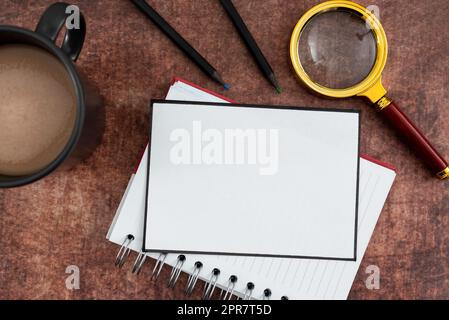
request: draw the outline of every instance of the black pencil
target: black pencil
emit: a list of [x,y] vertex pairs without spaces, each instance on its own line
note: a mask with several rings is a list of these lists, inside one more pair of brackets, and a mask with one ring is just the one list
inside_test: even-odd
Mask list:
[[158,26],[165,35],[169,38],[192,60],[199,66],[199,68],[214,80],[222,85],[225,89],[229,89],[231,87],[226,83],[225,83],[220,75],[216,69],[196,50],[192,46],[172,27],[144,0],[131,0],[137,8],[138,8],[154,23]]
[[254,39],[245,23],[242,18],[233,4],[231,0],[219,0],[227,13],[243,39],[246,45],[252,54],[262,72],[272,84],[276,89],[278,93],[282,93],[282,89],[279,84],[274,74],[273,70]]

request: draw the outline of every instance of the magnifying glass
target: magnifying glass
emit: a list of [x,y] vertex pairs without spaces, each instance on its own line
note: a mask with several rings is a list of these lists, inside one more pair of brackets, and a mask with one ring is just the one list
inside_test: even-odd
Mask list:
[[420,131],[392,100],[387,97],[387,92],[381,81],[381,75],[387,61],[388,45],[384,29],[375,15],[367,9],[351,1],[329,1],[318,5],[311,9],[300,19],[295,28],[291,39],[290,54],[295,71],[304,84],[314,91],[322,95],[337,98],[345,98],[353,96],[362,96],[368,98],[375,108],[384,117],[403,139],[423,160],[432,172],[436,174],[441,180],[449,178],[449,168],[448,163],[435,149]]

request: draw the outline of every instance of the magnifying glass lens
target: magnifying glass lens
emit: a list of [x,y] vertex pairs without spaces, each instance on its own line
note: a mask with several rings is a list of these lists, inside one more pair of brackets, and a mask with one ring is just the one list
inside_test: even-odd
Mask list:
[[360,83],[369,75],[376,62],[377,50],[376,38],[366,21],[354,12],[343,10],[334,10],[318,14],[306,24],[300,35],[298,46],[299,59],[304,70],[315,83],[331,89],[347,89]]

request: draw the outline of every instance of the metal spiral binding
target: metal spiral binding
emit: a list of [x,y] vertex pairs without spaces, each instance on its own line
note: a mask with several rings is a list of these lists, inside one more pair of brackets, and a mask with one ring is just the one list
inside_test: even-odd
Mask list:
[[180,255],[179,254],[178,259],[175,265],[172,269],[170,277],[167,286],[170,288],[174,288],[177,282],[182,271],[182,268],[186,260],[186,258],[184,255]]
[[[129,234],[124,240],[116,257],[115,266],[121,268],[124,264],[129,256],[131,251],[130,245],[135,239],[133,235]],[[209,281],[206,282],[202,298],[204,300],[210,300],[212,297],[218,282],[220,271],[218,268],[214,268],[210,277]],[[198,281],[203,265],[199,260],[194,264],[194,269],[188,279],[185,294],[191,296]],[[172,269],[168,283],[168,288],[174,288],[179,278],[186,259],[185,255],[179,255],[176,264]],[[220,295],[220,299],[225,300],[231,300],[235,291],[236,284],[238,280],[237,276],[231,274],[226,290],[222,289]],[[164,266],[167,257],[167,253],[161,253],[156,262],[152,271],[151,280],[157,280]],[[132,271],[135,274],[139,275],[148,256],[148,254],[144,252],[140,252],[135,261]],[[242,300],[251,300],[255,286],[253,282],[248,282]],[[273,292],[268,288],[264,290],[263,296],[263,300],[270,300]],[[289,300],[288,296],[282,296],[280,300]]]
[[142,268],[145,262],[147,257],[147,253],[143,252],[140,252],[134,264],[132,271],[133,274],[135,274],[139,275]]
[[211,276],[209,280],[205,285],[203,294],[202,299],[205,300],[210,300],[216,287],[218,279],[220,274],[220,270],[216,268],[214,269],[213,270]]
[[264,300],[270,300],[271,294],[272,296],[272,291],[268,288],[264,290],[263,299]]
[[[236,284],[238,280],[237,276],[233,275],[231,275],[229,279],[228,284],[226,291],[225,290],[221,290],[220,297],[220,299],[225,300],[230,300],[232,299]],[[224,292],[224,297],[223,295]],[[228,297],[229,294],[229,299]]]
[[135,239],[133,235],[129,234],[125,239],[116,257],[115,263],[115,267],[116,266],[120,268],[123,266],[131,251],[130,246],[133,240]]
[[254,283],[250,282],[248,283],[243,296],[243,300],[250,300],[252,297],[253,291],[255,287]]
[[151,280],[157,280],[160,274],[162,269],[165,264],[165,259],[166,261],[167,254],[163,253],[162,252],[159,256],[157,261],[156,262],[152,272]]
[[199,276],[203,267],[203,266],[202,262],[198,261],[195,264],[193,272],[190,274],[188,279],[187,284],[185,291],[185,294],[189,296],[191,295],[196,285],[199,278]]

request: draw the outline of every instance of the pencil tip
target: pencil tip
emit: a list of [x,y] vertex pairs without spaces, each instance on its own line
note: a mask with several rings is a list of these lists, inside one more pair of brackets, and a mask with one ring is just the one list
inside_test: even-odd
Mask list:
[[221,76],[220,75],[217,71],[214,71],[211,76],[211,77],[223,86],[225,90],[228,90],[232,87],[229,84],[225,83]]
[[284,91],[283,90],[276,78],[274,74],[275,73],[271,73],[268,77],[270,81],[274,87],[277,93],[280,94]]
[[276,91],[278,94],[282,94],[283,91],[282,87],[278,86],[276,87]]

